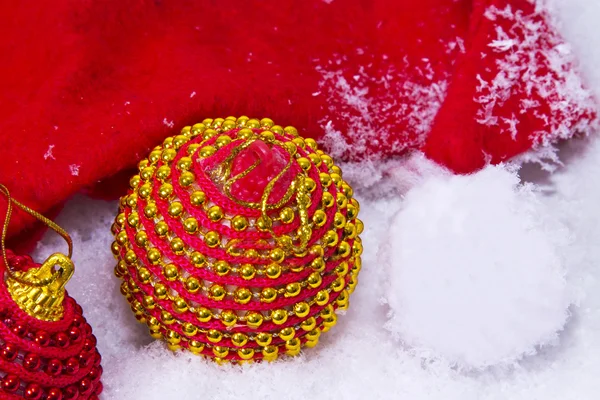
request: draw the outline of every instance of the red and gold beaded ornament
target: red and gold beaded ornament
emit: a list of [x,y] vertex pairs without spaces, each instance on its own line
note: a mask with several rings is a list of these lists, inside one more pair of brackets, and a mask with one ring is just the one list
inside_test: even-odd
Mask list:
[[[12,198],[6,186],[0,185],[0,190],[7,198],[7,213],[2,235],[2,261],[0,268],[4,284],[0,286],[0,399],[60,400],[88,399],[97,400],[102,390],[100,356],[96,348],[96,339],[82,314],[82,308],[65,292],[65,286],[75,270],[71,259],[72,243],[67,233],[56,224]],[[13,204],[40,220],[65,238],[69,245],[69,255],[58,253],[52,255],[41,265],[34,262],[30,256],[20,256],[5,248],[5,240]]]
[[165,340],[172,351],[182,348],[222,361],[275,360],[280,354],[298,355],[302,347],[315,347],[321,334],[336,324],[336,311],[348,309],[350,295],[355,288],[361,264],[362,245],[359,236],[364,226],[358,218],[359,204],[353,197],[353,189],[342,179],[342,172],[312,139],[302,139],[295,128],[275,125],[271,119],[227,118],[210,119],[184,128],[179,135],[168,138],[139,163],[139,174],[131,177],[129,193],[120,200],[120,211],[112,228],[115,238],[111,248],[118,262],[114,273],[122,280],[121,290],[139,321],[147,324],[153,337]]

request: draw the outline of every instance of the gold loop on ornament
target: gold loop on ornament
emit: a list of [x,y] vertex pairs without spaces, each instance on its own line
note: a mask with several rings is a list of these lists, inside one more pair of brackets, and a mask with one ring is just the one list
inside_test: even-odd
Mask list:
[[[0,190],[7,199],[7,209],[0,243],[7,276],[5,280],[9,292],[14,301],[28,314],[42,320],[61,320],[63,313],[63,303],[65,292],[65,285],[74,273],[74,265],[71,259],[73,248],[72,240],[65,230],[46,217],[14,199],[6,186],[0,184]],[[32,268],[26,271],[13,271],[9,265],[6,250],[6,239],[13,208],[13,204],[42,222],[61,236],[68,243],[68,255],[57,253],[51,254],[39,268]]]

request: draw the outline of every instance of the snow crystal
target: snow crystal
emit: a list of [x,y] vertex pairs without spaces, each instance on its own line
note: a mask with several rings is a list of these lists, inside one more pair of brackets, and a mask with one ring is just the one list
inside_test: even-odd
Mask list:
[[55,147],[55,145],[51,144],[48,148],[46,152],[43,157],[44,157],[45,160],[50,159],[55,159],[54,155],[53,154],[53,150]]
[[171,128],[175,127],[174,126],[174,122],[173,120],[169,121],[168,122],[167,118],[164,118],[163,120],[163,124],[168,127]]
[[563,329],[571,303],[566,286],[564,264],[561,256],[569,242],[569,230],[552,220],[530,185],[519,185],[519,176],[502,166],[490,166],[478,173],[468,176],[435,174],[408,193],[400,211],[393,218],[382,261],[389,266],[389,285],[386,296],[391,318],[386,327],[415,353],[431,358],[442,357],[451,364],[466,368],[482,368],[498,364],[512,364],[526,355],[534,355],[539,347],[557,343],[557,333]]
[[72,176],[78,176],[79,174],[80,165],[72,164],[73,165],[69,165],[70,173],[71,171]]

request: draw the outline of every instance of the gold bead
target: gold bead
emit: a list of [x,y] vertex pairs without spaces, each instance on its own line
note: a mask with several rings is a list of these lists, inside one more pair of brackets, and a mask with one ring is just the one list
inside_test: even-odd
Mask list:
[[247,304],[252,298],[252,293],[249,289],[245,288],[241,287],[243,288],[238,288],[234,293],[234,298],[237,303],[242,304]]
[[160,328],[160,322],[157,318],[153,317],[149,317],[146,322],[149,328],[156,330]]
[[345,227],[344,228],[344,238],[347,239],[355,239],[357,235],[357,230],[355,225],[349,222],[347,222]]
[[140,176],[143,180],[147,181],[151,179],[153,176],[155,171],[155,167],[151,166],[143,168],[140,172]]
[[161,252],[156,248],[149,248],[147,252],[147,257],[150,263],[154,265],[159,264],[157,263],[161,260],[162,256]]
[[284,145],[288,152],[292,157],[296,155],[297,153],[297,146],[292,142],[285,142]]
[[137,272],[138,273],[138,277],[141,283],[145,284],[149,282],[151,277],[151,274],[147,268],[141,267],[143,268],[139,268]]
[[280,325],[286,322],[288,317],[288,314],[286,310],[282,309],[278,309],[273,311],[271,316],[272,320],[276,325]]
[[177,344],[181,342],[181,338],[179,334],[177,332],[169,330],[166,336],[167,341],[172,344]]
[[[279,135],[283,135],[284,133],[283,127],[282,127],[279,125],[274,125],[270,127],[270,130],[275,133]],[[285,142],[288,143],[292,143],[290,142]]]
[[171,168],[167,165],[163,165],[157,169],[156,172],[156,178],[161,181],[165,180],[170,176],[171,172]]
[[298,164],[302,169],[303,171],[308,172],[310,169],[312,165],[312,164],[309,159],[304,157],[301,157],[296,160]]
[[263,314],[261,314],[257,312],[249,312],[246,316],[246,322],[248,326],[255,329],[259,327],[262,323],[264,319],[262,315]]
[[343,209],[347,207],[348,202],[346,197],[343,193],[339,192],[337,194],[337,199],[336,201],[339,208],[339,209]]
[[240,358],[244,360],[248,360],[253,358],[254,354],[254,350],[251,348],[241,348],[243,349],[239,349],[237,353]]
[[334,314],[332,314],[329,318],[325,319],[323,319],[323,323],[324,327],[329,328],[333,327],[337,322],[337,316]]
[[223,218],[223,213],[222,209],[218,206],[217,207],[216,205],[211,207],[207,210],[207,214],[210,220],[214,222],[217,222]]
[[355,222],[357,233],[357,234],[361,234],[362,233],[364,229],[364,225],[363,223],[360,219],[356,219]]
[[175,320],[172,314],[168,312],[163,310],[160,315],[160,319],[163,324],[170,325],[174,323],[176,321]]
[[261,294],[261,301],[265,303],[270,303],[274,301],[277,297],[277,290],[273,288],[267,287],[266,287],[262,289]]
[[173,192],[173,186],[169,183],[163,183],[160,187],[158,192],[158,196],[162,199],[166,199],[170,198]]
[[165,299],[167,295],[168,290],[167,290],[166,286],[161,283],[156,283],[154,286],[154,291],[153,289],[154,295],[155,297],[161,300]]
[[138,187],[138,196],[144,199],[148,198],[152,193],[152,187],[151,185],[146,183]]
[[126,263],[129,265],[131,265],[137,262],[137,257],[134,251],[132,250],[128,250],[130,251],[127,251],[124,258]]
[[260,231],[266,231],[269,229],[270,225],[266,220],[261,217],[259,217],[258,219],[257,217],[255,224],[256,228]]
[[160,237],[165,236],[169,231],[168,225],[164,221],[160,221],[156,223],[155,227],[155,231]]
[[131,189],[135,189],[139,186],[141,179],[139,175],[135,175],[131,178],[130,179],[129,183]]
[[[118,256],[120,253],[121,248],[117,242],[115,240],[111,245],[111,250],[113,254],[113,255]],[[128,264],[135,262],[135,260],[131,262],[128,262]]]
[[232,219],[231,224],[231,225],[235,231],[244,231],[248,226],[248,221],[245,216],[237,215]]
[[145,231],[138,231],[135,236],[134,239],[137,245],[141,247],[146,247],[146,246],[148,243],[148,239],[147,235]]
[[317,227],[321,227],[325,224],[327,220],[327,216],[325,212],[319,209],[314,213],[312,218],[313,222]]
[[311,317],[301,322],[300,327],[305,331],[312,331],[316,326],[316,319],[313,317]]
[[176,237],[177,238],[173,238],[170,242],[170,246],[174,253],[177,254],[182,254],[185,250],[185,245],[184,241],[180,238]]
[[294,338],[295,334],[295,329],[292,327],[287,327],[282,329],[281,329],[278,335],[279,335],[279,337],[286,341],[288,341]]
[[282,223],[288,224],[292,222],[293,222],[295,215],[293,210],[289,207],[285,207],[280,211],[279,216]]
[[128,225],[135,228],[139,223],[139,217],[137,213],[138,212],[132,212],[127,218]]
[[207,127],[211,125],[213,121],[213,119],[209,118],[207,118],[203,120],[202,123],[204,125]]
[[285,297],[294,297],[298,295],[300,293],[301,289],[301,285],[297,282],[293,282],[286,285],[285,290]]
[[188,343],[188,349],[194,354],[198,354],[202,352],[204,350],[205,346],[202,342],[195,340],[190,340]]
[[265,273],[267,277],[271,279],[275,279],[279,277],[281,274],[281,267],[277,264],[271,264],[265,269]]
[[325,187],[329,187],[330,186],[332,182],[331,177],[329,174],[321,172],[319,175],[320,180],[321,184]]
[[153,202],[148,202],[146,206],[144,208],[144,215],[149,219],[151,219],[155,217],[158,211],[158,209],[155,203]]
[[[128,272],[127,265],[125,262],[126,261],[120,260],[115,267],[115,275],[120,278],[122,277]],[[147,282],[142,282],[145,283]]]
[[201,307],[197,309],[196,314],[196,318],[201,322],[208,322],[212,319],[212,314],[210,310],[204,307]]
[[261,332],[256,335],[255,340],[257,344],[263,347],[268,346],[272,341],[272,335],[269,333],[265,332]]
[[294,312],[298,317],[302,318],[306,317],[309,313],[310,311],[310,307],[308,303],[304,302],[299,302],[294,305]]
[[333,230],[329,230],[323,237],[323,243],[329,247],[333,247],[334,246],[338,243],[339,239],[337,232]]
[[185,286],[187,291],[191,293],[197,293],[200,288],[200,283],[198,279],[192,276],[190,276],[186,279]]
[[363,250],[363,247],[359,237],[353,242],[353,244],[352,248],[354,256],[359,256],[362,254]]
[[250,279],[254,278],[256,272],[255,267],[251,264],[243,264],[239,272],[241,277],[246,280],[250,280]]
[[237,137],[241,139],[246,140],[254,136],[254,132],[250,129],[246,128],[243,128],[237,132]]
[[190,260],[195,267],[199,268],[203,267],[206,263],[206,257],[202,254],[198,252],[193,252],[190,256]]
[[195,176],[192,172],[188,171],[184,171],[180,176],[179,179],[179,184],[183,187],[187,187],[191,185],[195,180]]
[[345,285],[345,281],[343,277],[338,277],[332,284],[332,290],[336,292],[339,292],[344,289]]
[[222,337],[222,333],[219,331],[215,329],[210,329],[206,334],[207,339],[212,343],[217,343],[221,341]]
[[182,326],[182,330],[185,335],[189,337],[189,336],[193,336],[197,334],[198,330],[198,328],[191,323],[189,322],[185,322]]
[[128,239],[127,232],[124,230],[118,233],[115,238],[117,243],[122,246],[128,243]]
[[226,261],[220,260],[213,264],[213,267],[215,271],[219,276],[223,276],[227,275],[230,271],[230,266]]
[[275,139],[273,132],[268,131],[264,131],[260,133],[260,137],[267,142],[273,142]]
[[328,303],[329,299],[329,294],[327,290],[322,290],[318,292],[315,297],[315,302],[318,304],[316,305],[322,306]]
[[338,276],[343,277],[348,273],[349,267],[347,262],[345,261],[343,261],[336,267],[334,271]]
[[346,218],[342,213],[338,212],[336,212],[334,218],[334,224],[335,228],[340,229],[344,227],[346,222]]
[[331,169],[333,166],[333,160],[329,155],[323,154],[320,157],[324,164],[329,168],[327,169]]
[[254,258],[258,258],[259,254],[258,253],[255,249],[248,249],[244,251],[244,257],[253,259]]
[[176,312],[182,313],[188,310],[189,308],[186,302],[183,298],[179,297],[173,301],[173,307]]
[[350,204],[348,204],[346,209],[347,211],[347,216],[349,220],[355,219],[358,214],[358,211],[354,205]]
[[277,357],[278,351],[278,347],[276,346],[271,345],[267,346],[262,349],[263,359],[267,361],[274,361]]
[[314,150],[317,150],[318,147],[316,142],[314,139],[310,138],[306,138],[304,139],[307,146]]
[[347,309],[349,301],[349,295],[347,290],[343,290],[338,296],[336,299],[336,304],[338,305],[338,309]]
[[173,264],[168,264],[163,267],[163,274],[167,280],[172,281],[176,280],[178,276],[179,272],[177,267]]
[[311,161],[317,168],[321,166],[322,162],[320,156],[314,153],[311,153],[306,156],[311,160]]
[[322,203],[326,208],[330,208],[331,207],[335,204],[335,200],[333,196],[330,192],[323,192],[322,197]]
[[311,269],[320,272],[324,271],[326,264],[323,258],[322,257],[318,257],[314,259],[313,259],[310,264]]
[[252,118],[254,119],[250,119],[246,122],[246,126],[249,128],[256,129],[260,128],[260,121],[257,119],[256,119]]
[[343,241],[339,244],[339,245],[336,250],[336,255],[341,258],[345,258],[349,256],[351,252],[351,247],[347,242]]
[[308,285],[312,288],[316,288],[320,286],[322,282],[322,278],[320,274],[320,273],[315,271],[308,276],[307,281]]
[[169,163],[175,158],[176,154],[177,154],[175,149],[169,148],[171,149],[164,149],[161,155],[161,160],[165,163]]
[[184,209],[183,204],[177,201],[171,203],[168,208],[168,213],[173,217],[177,217],[182,214],[182,213]]
[[225,120],[222,118],[215,118],[213,121],[212,126],[215,128],[219,128]]
[[225,310],[221,312],[221,321],[226,327],[230,327],[236,324],[237,320],[237,315],[232,311],[229,310]]
[[204,237],[205,242],[207,246],[212,248],[217,247],[220,243],[221,238],[220,237],[219,233],[218,233],[214,231],[208,231]]
[[285,258],[285,252],[280,248],[275,248],[270,251],[270,259],[275,263],[281,263]]
[[215,147],[217,148],[221,148],[231,143],[232,139],[227,135],[222,135],[217,138],[215,142]]
[[201,206],[206,200],[206,196],[204,192],[198,191],[196,191],[190,194],[190,201],[193,206]]
[[334,314],[334,310],[332,305],[330,304],[329,303],[320,313],[321,317],[325,319],[330,317],[330,316]]
[[152,164],[154,164],[158,162],[160,160],[161,152],[160,150],[154,150],[149,154],[148,159],[148,161]]
[[[204,146],[206,147],[202,147],[199,152],[200,157],[205,158],[212,156],[216,151],[216,148],[212,146]],[[206,137],[206,133],[205,131],[205,135]]]
[[273,120],[272,120],[269,118],[263,118],[260,120],[260,124],[262,128],[266,129],[270,129],[274,124]]
[[229,131],[235,128],[236,127],[236,123],[235,120],[225,120],[222,125],[222,130],[225,132]]
[[303,138],[299,137],[295,137],[297,138],[292,139],[292,142],[296,144],[296,146],[302,148],[303,150],[306,146],[306,145]]
[[209,289],[209,297],[214,300],[221,300],[225,297],[226,293],[226,290],[220,285],[216,284],[212,284]]
[[290,356],[295,356],[299,354],[301,349],[301,343],[299,339],[298,338],[294,338],[286,342],[286,354]]
[[137,203],[138,195],[134,192],[127,196],[126,203],[130,208],[132,208],[136,207]]
[[296,128],[292,126],[288,126],[284,128],[284,132],[290,135],[294,136],[298,136],[298,132]]
[[184,156],[179,159],[176,166],[178,170],[183,171],[187,171],[191,168],[192,164],[192,160],[190,157]]
[[198,229],[198,221],[194,218],[193,217],[189,217],[183,221],[183,225],[184,229],[186,232],[191,234],[195,233]]
[[245,345],[248,341],[248,337],[247,335],[243,333],[237,332],[232,335],[231,340],[234,345],[238,347],[241,347]]
[[353,194],[353,190],[348,184],[344,182],[341,186],[341,190],[348,199],[352,198]]

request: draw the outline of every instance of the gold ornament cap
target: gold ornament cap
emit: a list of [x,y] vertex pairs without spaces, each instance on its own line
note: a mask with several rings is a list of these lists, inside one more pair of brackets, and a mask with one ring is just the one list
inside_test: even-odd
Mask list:
[[[74,265],[71,259],[73,246],[71,238],[65,230],[44,216],[12,198],[9,191],[4,185],[0,184],[0,191],[7,197],[7,210],[0,243],[4,262],[6,267],[5,282],[9,293],[17,305],[28,314],[38,319],[46,321],[57,321],[62,318],[64,310],[63,305],[65,294],[65,286],[74,273]],[[45,262],[38,267],[31,268],[25,271],[14,271],[9,264],[5,245],[13,204],[44,223],[64,238],[68,245],[69,250],[67,255],[56,253],[48,257]]]

